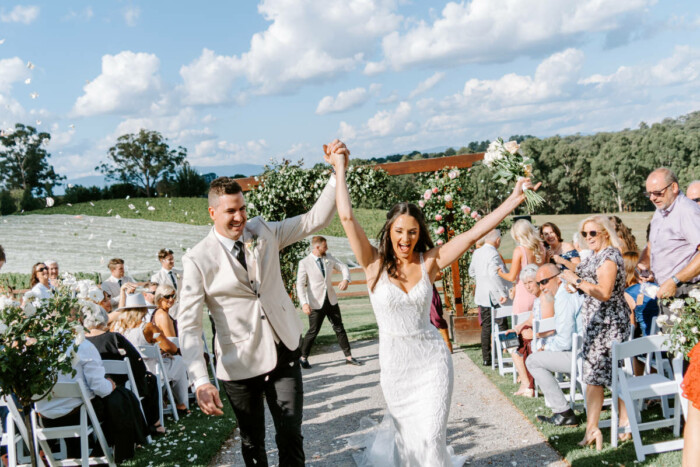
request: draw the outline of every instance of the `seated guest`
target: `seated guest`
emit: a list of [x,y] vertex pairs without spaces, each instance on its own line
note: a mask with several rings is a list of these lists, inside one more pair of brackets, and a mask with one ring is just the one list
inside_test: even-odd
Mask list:
[[[119,463],[134,456],[135,444],[145,444],[148,429],[139,407],[139,402],[131,391],[117,386],[114,381],[106,377],[100,354],[90,341],[84,340],[79,343],[76,355],[72,361],[74,375],[67,373],[60,373],[56,382],[74,382],[82,380],[87,390],[96,414],[100,421],[108,444],[113,447],[115,460]],[[37,402],[35,406],[45,427],[55,427],[80,424],[80,413],[78,409],[82,403],[80,398],[49,399],[45,398]],[[81,458],[80,442],[78,438],[65,439],[69,458]]]
[[102,284],[102,289],[110,294],[112,306],[114,308],[118,306],[119,302],[120,290],[123,284],[128,283],[135,283],[134,279],[128,276],[125,276],[124,260],[119,258],[114,258],[109,261],[108,265],[111,275]]
[[52,286],[55,287],[58,285],[59,277],[59,267],[58,263],[54,260],[48,260],[43,263],[47,266],[49,275],[49,281]]
[[[151,277],[151,282],[155,282],[159,285],[170,285],[176,292],[180,290],[182,271],[174,269],[175,262],[173,250],[163,248],[158,253],[158,259],[161,265],[161,269]],[[178,305],[176,301],[169,311],[174,319],[177,317],[177,311]]]
[[620,247],[620,252],[623,254],[628,251],[639,252],[635,237],[632,233],[630,229],[625,225],[620,217],[614,215],[609,217],[609,219],[613,224],[621,244]]
[[511,356],[519,377],[520,389],[513,394],[525,397],[534,397],[534,380],[531,374],[527,371],[526,362],[532,352],[531,345],[533,336],[532,331],[532,323],[533,317],[539,314],[539,301],[536,301],[540,294],[540,289],[537,284],[536,279],[536,274],[539,267],[534,264],[528,264],[522,268],[519,278],[523,285],[525,290],[534,297],[533,303],[527,319],[521,322],[512,329],[518,334],[520,345],[517,349],[511,351]]
[[31,292],[40,299],[50,299],[53,295],[53,287],[49,281],[49,275],[47,266],[43,263],[36,263],[32,268],[31,278],[30,280]]
[[[155,306],[155,293],[159,283],[148,281],[143,286],[144,290],[142,293],[147,304]],[[148,311],[144,321],[150,322],[155,308]]]
[[[184,415],[189,413],[188,384],[186,368],[181,356],[175,355],[178,350],[177,346],[167,338],[159,327],[149,322],[143,321],[148,309],[152,309],[151,305],[147,305],[141,293],[127,295],[124,307],[117,310],[120,314],[116,321],[112,324],[111,330],[122,334],[136,347],[158,344],[163,355],[163,363],[170,379],[177,410]],[[143,358],[148,370],[155,374],[156,368],[156,361],[148,358]]]
[[546,250],[546,257],[549,262],[559,265],[560,268],[575,269],[576,265],[581,261],[579,254],[574,245],[563,241],[560,229],[553,222],[545,222],[539,229],[540,236],[544,243]]
[[544,337],[545,341],[541,351],[534,352],[527,360],[526,366],[541,389],[545,397],[546,404],[552,409],[553,415],[549,417],[538,415],[538,420],[559,426],[577,426],[578,422],[565,397],[554,374],[559,373],[570,373],[572,357],[572,335],[581,331],[581,318],[580,309],[582,300],[579,295],[569,293],[559,277],[560,272],[554,264],[546,264],[539,268],[536,278],[541,289],[540,300],[543,308],[553,304],[554,312],[555,330],[545,333],[541,333],[538,337]]
[[167,338],[177,337],[176,321],[172,317],[170,310],[175,305],[177,297],[175,290],[171,285],[163,284],[158,286],[155,292],[155,303],[157,307],[149,321],[159,327]]
[[[107,312],[99,306],[94,308],[83,308],[83,325],[86,331],[86,337],[99,351],[102,360],[121,360],[125,357],[129,358],[129,362],[139,394],[143,398],[142,405],[151,434],[157,435],[165,433],[165,428],[160,426],[159,413],[159,401],[160,393],[155,376],[147,370],[138,350],[122,335],[108,330],[108,317]],[[124,386],[128,380],[127,375],[110,375],[111,379],[119,386]]]
[[[658,315],[659,309],[656,297],[650,297],[642,292],[642,285],[639,280],[637,269],[637,265],[640,257],[639,253],[635,251],[629,251],[623,254],[623,261],[625,266],[626,278],[626,286],[624,297],[627,304],[632,312],[631,321],[635,328],[634,338],[650,335],[651,329],[651,323],[653,318]],[[645,284],[654,285],[658,285],[652,282],[648,282]]]

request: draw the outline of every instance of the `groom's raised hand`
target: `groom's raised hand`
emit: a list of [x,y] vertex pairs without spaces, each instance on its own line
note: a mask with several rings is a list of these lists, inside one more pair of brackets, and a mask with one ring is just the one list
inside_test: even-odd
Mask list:
[[219,416],[224,414],[222,410],[223,406],[219,395],[219,392],[214,385],[209,382],[198,387],[196,391],[196,395],[199,406],[204,413],[208,415],[214,415]]
[[337,139],[327,145],[323,145],[324,155],[324,159],[336,169],[336,163],[333,156],[335,154],[343,155],[344,157],[345,166],[347,167],[349,160],[350,151],[345,144]]

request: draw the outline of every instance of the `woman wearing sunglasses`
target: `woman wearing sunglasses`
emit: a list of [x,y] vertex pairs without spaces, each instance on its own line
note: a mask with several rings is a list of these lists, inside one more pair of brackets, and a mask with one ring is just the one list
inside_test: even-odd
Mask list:
[[[566,270],[561,273],[561,278],[571,284],[584,294],[584,300],[582,308],[583,322],[583,379],[586,384],[587,421],[586,434],[580,445],[585,446],[595,443],[597,449],[602,450],[602,434],[598,426],[604,398],[604,388],[612,383],[612,343],[626,341],[630,333],[630,324],[629,311],[624,296],[626,281],[625,269],[620,249],[620,242],[614,226],[607,216],[598,215],[587,218],[581,223],[580,234],[594,254],[579,264],[574,272]],[[624,404],[620,399],[620,426],[629,424]],[[625,440],[628,433],[620,436]]]
[[161,284],[156,288],[154,296],[154,302],[157,307],[156,311],[151,315],[150,322],[161,329],[165,337],[178,337],[176,322],[169,314],[170,310],[176,302],[177,295],[175,290],[171,285]]
[[53,295],[53,288],[50,284],[49,279],[48,267],[43,263],[36,263],[32,268],[30,283],[32,292],[41,299],[50,299]]

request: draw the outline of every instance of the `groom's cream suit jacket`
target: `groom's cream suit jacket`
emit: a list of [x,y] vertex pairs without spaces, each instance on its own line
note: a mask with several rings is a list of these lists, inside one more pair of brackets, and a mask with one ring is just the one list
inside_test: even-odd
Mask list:
[[264,374],[275,368],[277,360],[276,343],[280,341],[292,351],[299,346],[302,325],[292,301],[285,289],[281,275],[279,253],[281,249],[303,239],[328,225],[335,212],[335,178],[332,177],[310,212],[277,222],[267,222],[258,216],[247,221],[242,238],[245,248],[247,271],[224,246],[213,230],[183,257],[183,280],[178,317],[179,337],[182,355],[188,365],[189,374],[196,386],[210,382],[203,354],[202,328],[203,304],[207,306],[216,327],[215,350],[217,357],[217,378],[224,380],[241,380]]
[[317,264],[318,257],[311,253],[301,260],[298,266],[297,279],[297,293],[301,305],[308,304],[314,310],[321,310],[327,294],[330,305],[334,305],[338,302],[336,294],[332,284],[332,273],[334,269],[342,273],[343,280],[350,282],[351,278],[349,268],[343,263],[339,261],[331,255],[327,254],[321,257],[326,273],[325,278]]

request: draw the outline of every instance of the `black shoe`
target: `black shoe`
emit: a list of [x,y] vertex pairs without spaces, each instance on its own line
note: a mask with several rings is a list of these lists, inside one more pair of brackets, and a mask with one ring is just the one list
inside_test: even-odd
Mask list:
[[313,367],[309,364],[308,359],[302,358],[301,359],[300,357],[299,361],[302,368],[306,369],[310,369]]
[[579,423],[574,412],[570,408],[566,411],[561,413],[555,413],[550,417],[546,417],[542,415],[538,415],[537,418],[540,422],[545,422],[557,426],[562,426],[573,427],[578,426]]
[[352,357],[348,358],[350,359],[346,359],[346,364],[358,366],[362,366],[364,364]]

